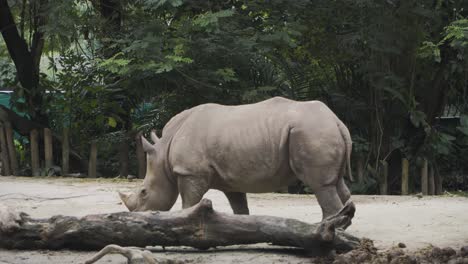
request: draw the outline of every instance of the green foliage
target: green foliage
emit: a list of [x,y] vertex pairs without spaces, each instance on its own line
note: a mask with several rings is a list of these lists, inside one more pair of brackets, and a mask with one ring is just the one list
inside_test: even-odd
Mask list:
[[[231,104],[250,103],[279,95],[298,100],[323,100],[349,126],[354,142],[354,153],[368,157],[369,167],[378,173],[381,159],[394,164],[402,156],[415,160],[429,157],[431,164],[443,165],[451,158],[461,162],[467,151],[468,133],[467,115],[468,53],[468,3],[462,0],[446,1],[413,0],[403,1],[340,1],[276,0],[266,3],[257,1],[212,1],[146,0],[120,3],[118,11],[107,17],[100,12],[98,2],[52,0],[44,10],[51,22],[40,28],[46,37],[45,50],[51,68],[43,70],[41,85],[52,126],[58,130],[66,125],[80,132],[73,135],[73,141],[84,145],[88,139],[99,137],[111,144],[123,131],[160,129],[175,114],[192,106],[208,102]],[[7,55],[0,53],[0,84],[9,86],[15,83],[11,64],[5,63]],[[458,109],[453,116],[461,116],[459,125],[447,129],[440,118],[450,108]],[[376,192],[376,182],[369,181],[355,190],[362,192]],[[109,25],[118,14],[122,14],[118,25]],[[26,14],[24,32],[28,36],[29,18]],[[19,4],[13,11],[20,19],[21,9]],[[18,88],[18,97],[28,92]]]
[[16,70],[14,66],[9,59],[0,56],[0,88],[4,88],[11,87],[16,84]]
[[13,86],[16,82],[16,70],[13,63],[10,59],[6,48],[4,44],[0,42],[0,88],[4,88]]

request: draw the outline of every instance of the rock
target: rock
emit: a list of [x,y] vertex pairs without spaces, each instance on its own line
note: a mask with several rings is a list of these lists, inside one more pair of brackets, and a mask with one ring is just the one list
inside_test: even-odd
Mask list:
[[398,247],[401,248],[406,248],[406,245],[404,243],[400,242],[399,244],[398,242]]
[[357,249],[344,254],[338,255],[333,263],[334,264],[338,264],[357,263],[361,263],[370,261],[372,258],[372,254],[369,252],[361,249]]
[[456,251],[452,248],[450,247],[446,247],[442,249],[442,252],[443,256],[448,257],[448,258],[452,256],[456,255]]
[[459,258],[452,259],[447,262],[447,264],[464,264],[468,263],[468,259],[467,258],[463,258],[459,257]]
[[414,259],[409,256],[405,255],[402,255],[397,257],[391,261],[390,260],[390,264],[416,264],[416,261]]
[[460,256],[464,257],[468,257],[468,246],[463,246],[460,250]]
[[451,260],[446,263],[448,264],[459,264],[458,259],[451,259]]
[[446,247],[442,249],[437,247],[434,247],[431,252],[430,257],[434,258],[434,261],[439,261],[444,263],[448,262],[450,258],[455,256],[456,255],[456,251],[452,248],[448,247]]
[[434,258],[440,258],[442,255],[442,250],[438,247],[433,247],[431,252],[430,256]]
[[393,260],[394,259],[398,258],[398,257],[403,255],[406,254],[402,251],[404,250],[398,249],[392,249],[387,252],[387,258],[389,262]]
[[87,176],[86,174],[80,173],[69,173],[62,176],[67,177],[82,178],[86,178]]

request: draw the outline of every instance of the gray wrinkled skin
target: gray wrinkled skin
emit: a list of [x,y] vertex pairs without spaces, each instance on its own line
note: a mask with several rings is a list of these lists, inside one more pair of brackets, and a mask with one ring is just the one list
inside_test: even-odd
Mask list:
[[147,172],[143,184],[136,192],[129,195],[120,193],[120,197],[130,211],[161,210],[170,210],[180,192],[183,208],[187,208],[199,202],[204,194],[210,189],[217,189],[225,192],[235,214],[249,214],[245,192],[256,193],[276,191],[300,179],[314,191],[325,218],[339,211],[350,197],[350,193],[344,182],[343,176],[347,173],[352,180],[350,168],[351,139],[348,129],[326,105],[318,101],[298,102],[279,97],[268,100],[253,104],[234,106],[227,106],[216,104],[204,104],[185,111],[172,118],[163,129],[163,136],[159,139],[153,132],[151,136],[155,145],[142,138],[144,150],[147,154]]

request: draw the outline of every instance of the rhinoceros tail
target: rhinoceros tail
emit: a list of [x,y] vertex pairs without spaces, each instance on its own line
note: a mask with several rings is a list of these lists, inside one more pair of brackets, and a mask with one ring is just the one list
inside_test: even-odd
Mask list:
[[345,161],[346,163],[344,167],[346,172],[351,182],[354,182],[354,179],[352,175],[351,164],[352,141],[348,128],[343,124],[341,120],[338,119],[337,125],[340,131],[342,137],[345,143]]

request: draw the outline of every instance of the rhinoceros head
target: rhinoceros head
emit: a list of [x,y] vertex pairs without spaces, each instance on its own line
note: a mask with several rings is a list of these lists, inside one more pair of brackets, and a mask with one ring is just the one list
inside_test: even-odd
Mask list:
[[170,210],[177,198],[178,193],[176,184],[169,180],[166,169],[166,157],[163,145],[155,133],[151,131],[151,137],[154,143],[152,144],[142,136],[141,138],[143,149],[146,152],[147,166],[146,174],[142,186],[138,187],[133,193],[129,194],[119,193],[120,198],[129,211],[141,211],[154,210],[165,211]]

